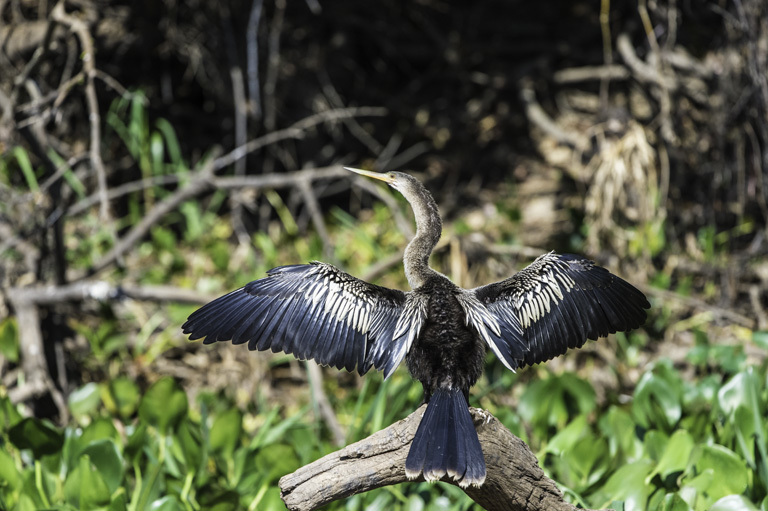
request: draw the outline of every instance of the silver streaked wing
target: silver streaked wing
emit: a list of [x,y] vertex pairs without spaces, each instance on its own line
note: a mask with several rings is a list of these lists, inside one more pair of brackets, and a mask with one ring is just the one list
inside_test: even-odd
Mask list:
[[508,358],[505,365],[512,368],[543,362],[562,354],[569,348],[581,347],[586,341],[616,332],[638,328],[646,319],[646,310],[650,305],[644,295],[630,284],[589,260],[568,254],[562,255],[551,252],[541,256],[524,269],[506,280],[470,290],[497,320],[501,328],[507,330],[496,342],[507,346],[499,348]]
[[402,359],[397,357],[408,337],[395,335],[396,328],[405,308],[406,296],[403,292],[369,284],[325,263],[279,267],[269,271],[267,277],[253,282],[213,301],[194,312],[181,328],[193,340],[205,337],[205,343],[230,340],[235,344],[247,343],[250,350],[284,351],[302,360],[313,359],[318,363],[364,374],[372,367],[392,373]]
[[475,330],[507,368],[513,371],[517,368],[515,361],[526,348],[521,341],[522,332],[516,321],[501,322],[485,305],[480,302],[473,292],[464,290],[456,296],[465,314],[466,324]]

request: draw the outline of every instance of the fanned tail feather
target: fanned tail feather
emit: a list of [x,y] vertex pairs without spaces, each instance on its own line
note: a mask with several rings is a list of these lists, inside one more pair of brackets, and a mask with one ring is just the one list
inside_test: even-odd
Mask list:
[[438,389],[432,395],[413,440],[406,462],[406,476],[411,479],[417,478],[422,472],[426,481],[436,481],[447,475],[457,481],[462,488],[472,485],[481,486],[485,480],[486,468],[482,449],[468,408],[468,404],[460,389]]

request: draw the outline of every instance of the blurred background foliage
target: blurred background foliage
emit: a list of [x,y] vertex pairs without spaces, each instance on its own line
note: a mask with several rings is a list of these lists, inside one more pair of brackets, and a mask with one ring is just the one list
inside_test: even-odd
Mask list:
[[[768,240],[768,8],[762,0],[683,2],[481,2],[226,1],[156,2],[0,0],[0,509],[219,510],[284,510],[277,483],[280,476],[405,417],[421,403],[421,388],[401,369],[389,380],[323,370],[318,378],[290,356],[187,342],[179,326],[201,302],[253,280],[273,266],[322,259],[384,286],[406,288],[399,260],[411,226],[404,200],[385,189],[351,179],[337,165],[413,170],[435,194],[447,225],[431,264],[467,288],[503,278],[546,250],[584,253],[644,289],[654,305],[644,329],[599,340],[546,365],[511,374],[491,356],[471,398],[528,443],[569,501],[585,507],[661,511],[768,510]],[[465,510],[477,507],[454,485],[415,483],[373,491],[327,507],[348,510]]]

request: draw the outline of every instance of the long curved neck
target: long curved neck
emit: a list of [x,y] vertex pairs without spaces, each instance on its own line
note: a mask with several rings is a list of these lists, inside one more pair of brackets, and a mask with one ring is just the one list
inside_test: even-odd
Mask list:
[[436,272],[430,268],[428,263],[430,255],[440,238],[442,230],[442,224],[437,205],[429,191],[420,183],[416,182],[416,186],[409,187],[401,192],[409,202],[414,212],[416,224],[416,234],[406,247],[404,254],[404,269],[408,282],[412,289],[420,287],[428,277]]

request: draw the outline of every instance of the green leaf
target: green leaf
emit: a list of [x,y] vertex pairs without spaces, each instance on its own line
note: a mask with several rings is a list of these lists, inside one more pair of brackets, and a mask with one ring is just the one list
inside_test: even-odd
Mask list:
[[92,382],[86,384],[70,393],[68,399],[68,403],[70,410],[74,416],[78,417],[89,416],[95,411],[101,402],[100,389],[98,384]]
[[642,443],[636,432],[635,423],[629,413],[622,409],[616,406],[611,406],[606,413],[601,416],[598,422],[600,430],[609,443],[609,452],[613,458],[618,458],[622,457],[630,460],[634,460],[640,457],[642,453]]
[[9,317],[0,322],[0,355],[4,357],[13,364],[18,363],[19,359],[19,339],[17,323],[15,317]]
[[668,362],[656,364],[653,370],[645,373],[641,378],[636,388],[632,404],[632,413],[638,423],[645,428],[659,427],[666,431],[671,431],[680,419],[682,414],[681,398],[682,394],[682,381]]
[[606,498],[606,503],[613,500],[624,500],[624,507],[625,511],[639,511],[644,510],[649,496],[653,488],[644,482],[654,465],[648,460],[640,460],[623,466],[614,472],[600,491]]
[[543,436],[547,433],[547,428],[552,427],[560,428],[565,426],[571,417],[580,414],[588,414],[595,408],[596,404],[594,389],[589,383],[568,372],[561,375],[553,375],[548,378],[535,381],[527,386],[518,406],[518,412],[524,420],[533,424]]
[[69,475],[64,485],[64,493],[68,503],[82,510],[87,510],[96,509],[110,504],[110,493],[104,481],[98,471],[92,467],[88,456],[84,455],[79,460],[77,468]]
[[768,350],[768,330],[764,330],[760,331],[754,331],[752,334],[752,341],[760,347],[764,349]]
[[39,186],[36,175],[28,155],[26,151],[21,147],[18,146],[13,148],[12,152],[16,159],[29,188],[33,192],[39,192]]
[[167,495],[151,503],[148,510],[155,511],[185,511],[183,506],[176,496],[171,495]]
[[647,457],[657,463],[661,458],[666,449],[669,439],[668,435],[662,431],[652,430],[646,433],[644,437],[644,451]]
[[120,486],[123,480],[124,470],[123,458],[115,442],[110,439],[103,439],[91,443],[83,449],[82,454],[88,456],[91,462],[96,468],[109,489],[110,494],[114,493]]
[[219,452],[231,457],[231,455],[239,441],[242,430],[242,413],[236,408],[232,407],[225,411],[216,418],[210,431],[210,447],[213,452]]
[[698,446],[694,449],[688,469],[682,480],[683,485],[693,487],[704,497],[706,502],[710,503],[728,495],[743,493],[747,487],[749,474],[745,462],[732,451],[722,446],[716,445],[710,445]]
[[575,445],[583,438],[585,434],[589,432],[589,427],[587,423],[587,417],[584,415],[580,415],[553,437],[546,447],[545,452],[557,455],[561,455],[572,450]]
[[186,394],[172,378],[164,377],[151,386],[141,400],[139,407],[139,414],[140,418],[158,429],[162,433],[166,435],[168,428],[174,428],[187,412],[188,402]]
[[7,431],[22,420],[22,416],[7,396],[2,396],[0,399],[0,431]]
[[276,481],[284,475],[293,471],[300,465],[293,448],[284,444],[272,444],[261,449],[256,456],[255,462],[259,472],[263,474],[268,474],[267,479]]
[[35,418],[24,418],[9,430],[9,439],[19,449],[31,449],[35,458],[56,453],[60,451],[63,445],[64,438],[63,433],[46,421]]
[[107,409],[112,413],[116,413],[123,418],[129,418],[136,412],[141,397],[139,388],[132,380],[122,377],[109,381],[108,385],[102,387],[102,398]]
[[709,508],[709,511],[759,511],[757,507],[748,499],[742,495],[729,495],[720,499]]
[[725,415],[729,416],[733,415],[738,407],[742,406],[749,409],[753,408],[753,404],[757,402],[756,396],[759,392],[757,379],[754,374],[751,368],[737,374],[721,387],[717,394],[718,398],[718,405]]
[[691,507],[688,504],[678,493],[670,493],[665,496],[659,511],[692,511]]
[[11,455],[4,450],[0,450],[0,492],[4,486],[9,488],[12,491],[16,491],[22,484],[21,478],[19,472],[16,467],[16,464]]
[[669,475],[676,472],[683,472],[688,465],[689,460],[694,447],[694,440],[690,434],[684,430],[678,430],[670,437],[663,454],[657,465],[653,471],[649,476],[649,480],[656,474],[660,474],[663,479]]
[[188,419],[181,422],[177,431],[173,438],[176,457],[186,465],[186,470],[196,472],[202,463],[203,452],[200,427]]
[[87,445],[97,440],[107,439],[111,439],[116,442],[121,442],[121,437],[111,419],[104,417],[106,418],[100,418],[94,421],[84,429],[81,439],[82,445]]

